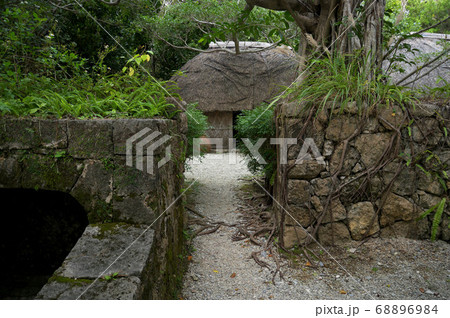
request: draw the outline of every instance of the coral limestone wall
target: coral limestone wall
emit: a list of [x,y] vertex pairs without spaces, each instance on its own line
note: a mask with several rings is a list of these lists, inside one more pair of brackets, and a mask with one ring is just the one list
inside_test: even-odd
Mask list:
[[[380,108],[365,116],[361,116],[355,104],[350,104],[341,112],[329,105],[308,120],[308,111],[300,113],[300,106],[295,103],[284,103],[278,108],[277,121],[277,137],[298,138],[298,144],[289,148],[287,166],[282,163],[279,156],[277,165],[278,171],[275,187],[275,198],[286,206],[286,210],[275,204],[277,220],[284,223],[284,241],[286,248],[309,240],[302,226],[321,243],[325,245],[353,240],[362,240],[369,236],[398,236],[421,239],[430,237],[434,212],[418,222],[418,217],[425,211],[441,202],[442,198],[448,198],[450,182],[444,177],[450,174],[450,140],[447,134],[450,130],[448,108],[428,104],[417,105],[415,109],[407,110],[397,106]],[[301,143],[311,137],[322,157],[317,159],[311,152],[310,160],[298,160]],[[450,212],[448,200],[437,233],[437,238],[450,241],[449,218]]]
[[[79,202],[86,212],[90,223],[62,265],[37,296],[46,299],[74,299],[78,297],[90,299],[110,299],[171,298],[176,289],[180,266],[177,256],[182,253],[183,243],[184,211],[179,197],[183,183],[186,123],[184,114],[178,120],[156,119],[74,120],[53,120],[0,118],[0,188],[12,189],[16,188],[58,191],[68,193]],[[138,167],[138,148],[144,149],[142,156],[143,169]],[[158,144],[152,133],[165,138],[165,144]],[[131,149],[131,160],[127,161],[127,149]],[[115,274],[114,279],[104,279]],[[128,143],[133,147],[127,148]]]

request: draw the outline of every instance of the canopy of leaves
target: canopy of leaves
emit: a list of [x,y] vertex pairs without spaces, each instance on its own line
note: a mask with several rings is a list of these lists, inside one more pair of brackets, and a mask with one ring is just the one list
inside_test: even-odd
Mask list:
[[[191,0],[174,3],[164,9],[161,13],[150,18],[147,22],[148,31],[152,36],[152,49],[156,55],[155,73],[158,78],[168,78],[184,64],[199,53],[189,49],[207,49],[210,42],[219,41],[232,41],[234,36],[241,41],[253,41],[276,42],[293,36],[298,31],[289,14],[256,7],[243,22],[243,10],[245,6],[245,1],[237,1],[205,0],[201,1]],[[286,43],[285,40],[279,43]],[[292,41],[291,45],[295,45]]]
[[[14,9],[18,8],[23,12],[33,12],[45,19],[36,35],[36,39],[52,33],[54,37],[54,42],[64,46],[86,59],[87,63],[92,66],[98,59],[98,54],[106,47],[117,47],[116,41],[127,50],[132,52],[138,49],[145,49],[151,38],[144,28],[146,17],[157,14],[160,6],[160,0],[136,0],[122,1],[118,6],[109,6],[98,0],[58,0],[50,1],[30,0],[28,1],[8,1],[7,8]],[[105,60],[106,64],[114,71],[120,70],[127,59],[122,50],[117,50],[109,53]],[[11,26],[6,20],[2,28]]]
[[[405,8],[406,10],[402,19],[398,24],[399,31],[404,32],[414,32],[431,26],[439,21],[443,20],[449,16],[450,4],[450,0],[408,0]],[[390,16],[390,20],[392,23],[396,23],[396,17],[402,10],[402,0],[388,0],[386,4],[386,13]],[[450,20],[447,21],[436,27],[428,30],[427,32],[431,32],[449,34],[450,32]]]

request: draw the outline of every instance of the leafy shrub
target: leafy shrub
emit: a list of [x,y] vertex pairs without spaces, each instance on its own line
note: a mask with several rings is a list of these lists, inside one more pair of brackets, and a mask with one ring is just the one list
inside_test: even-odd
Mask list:
[[200,110],[196,108],[196,105],[190,104],[187,109],[187,113],[188,131],[187,133],[188,147],[186,155],[188,158],[193,156],[193,142],[194,138],[199,138],[205,134],[205,132],[209,127],[207,120],[207,116]]
[[[237,133],[236,137],[240,139],[243,138],[248,138],[254,145],[260,137],[269,139],[275,137],[275,127],[273,115],[273,109],[264,104],[251,110],[244,110],[237,118],[236,127]],[[248,169],[254,173],[262,171],[267,179],[272,180],[276,169],[276,151],[274,146],[270,144],[269,140],[266,140],[259,150],[260,155],[268,164],[261,164],[251,153],[245,144],[238,142],[237,146],[241,153],[248,157]]]
[[50,19],[39,17],[43,14],[42,9],[32,13],[25,8],[12,6],[1,12],[2,16],[0,34],[5,41],[0,42],[0,53],[3,59],[0,64],[0,115],[54,117],[58,118],[67,117],[85,118],[100,117],[138,117],[145,118],[157,116],[171,118],[178,111],[174,105],[167,102],[167,97],[176,95],[173,91],[174,85],[170,82],[158,82],[149,73],[140,71],[140,66],[150,61],[150,54],[137,54],[126,63],[127,74],[116,73],[108,76],[109,71],[104,59],[115,50],[108,48],[95,53],[98,57],[96,63],[90,68],[86,67],[86,59],[81,58],[76,52],[58,43],[55,36],[46,25]]
[[[173,104],[167,101],[167,97],[177,96],[174,92],[174,85],[170,82],[156,82],[150,78],[140,77],[131,78],[126,75],[114,75],[88,85],[78,85],[77,81],[73,80],[55,83],[52,79],[30,75],[21,79],[21,90],[4,90],[0,97],[0,115],[27,116],[58,118],[68,117],[79,118],[113,118],[130,117],[143,118],[160,117],[171,118],[180,110]],[[36,85],[33,90],[32,84]]]
[[16,93],[15,98],[0,97],[0,113],[4,115],[51,117],[102,118],[133,117],[146,118],[158,116],[172,118],[178,111],[174,105],[167,102],[166,97],[171,97],[174,86],[167,82],[160,83],[138,76],[132,77],[125,75],[114,75],[103,79],[88,86],[77,85],[76,81],[68,81],[61,83],[52,82],[46,89],[29,91],[25,94]]
[[[435,23],[448,17],[449,13],[450,4],[450,0],[430,0],[426,1],[416,0],[409,0],[407,4],[406,8],[408,12],[407,19],[411,20],[415,28],[414,32],[415,31],[434,25]],[[427,31],[427,32],[446,33],[450,33],[450,22],[448,19],[446,22],[438,26]]]
[[[431,26],[447,17],[450,4],[450,0],[430,0],[426,1],[420,0],[407,0],[406,9],[402,20],[395,19],[402,9],[402,0],[387,0],[385,13],[389,15],[388,21],[395,23],[399,33],[407,33],[417,31]],[[447,21],[434,28],[427,30],[427,32],[444,33],[450,33],[450,20]],[[385,17],[385,23],[386,21],[386,15]]]
[[[116,6],[107,5],[98,0],[88,0],[78,1],[84,9],[72,0],[49,1],[29,0],[26,7],[31,11],[40,11],[43,16],[48,19],[47,28],[54,34],[56,42],[65,46],[87,61],[88,65],[92,67],[98,59],[98,53],[108,47],[116,46],[116,39],[128,52],[133,52],[137,49],[144,51],[151,42],[150,35],[145,28],[148,18],[158,13],[161,4],[161,0],[134,0],[122,1]],[[106,64],[111,68],[111,72],[118,72],[123,65],[125,55],[123,49],[117,49],[106,57]],[[107,32],[105,32],[99,24],[103,26]],[[56,2],[58,6],[52,5]],[[99,21],[98,25],[94,20]]]

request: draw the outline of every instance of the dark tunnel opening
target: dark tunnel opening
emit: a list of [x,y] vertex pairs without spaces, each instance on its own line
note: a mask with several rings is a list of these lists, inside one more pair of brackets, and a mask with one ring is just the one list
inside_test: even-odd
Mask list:
[[62,192],[27,189],[0,189],[1,214],[0,249],[0,270],[2,274],[0,281],[0,299],[33,299],[42,287],[61,264],[81,236],[88,223],[87,215],[84,209],[71,195]]

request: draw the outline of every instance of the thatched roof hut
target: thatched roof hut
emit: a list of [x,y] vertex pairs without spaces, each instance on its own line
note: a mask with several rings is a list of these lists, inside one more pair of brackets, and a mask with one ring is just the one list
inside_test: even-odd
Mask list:
[[[254,108],[264,102],[270,102],[271,98],[277,95],[284,86],[288,86],[296,79],[298,63],[292,50],[287,46],[268,49],[253,53],[247,53],[235,54],[218,50],[217,45],[208,53],[201,53],[184,65],[181,70],[182,75],[177,75],[172,78],[180,88],[178,92],[185,101],[189,103],[198,102],[199,109],[203,110],[208,116],[210,124],[215,127],[208,132],[210,137],[227,139],[233,137],[233,119],[240,111]],[[241,44],[240,50],[263,48],[269,44],[261,43],[247,42]],[[223,140],[225,146],[228,140]],[[234,47],[227,47],[231,51]]]
[[187,103],[198,102],[201,110],[209,112],[214,111],[238,111],[249,109],[268,101],[277,94],[282,86],[287,86],[292,83],[296,75],[296,67],[297,63],[291,50],[285,47],[278,48],[252,53],[236,54],[225,52],[201,53],[184,65],[181,70],[184,75],[173,77],[180,89],[179,94]]

